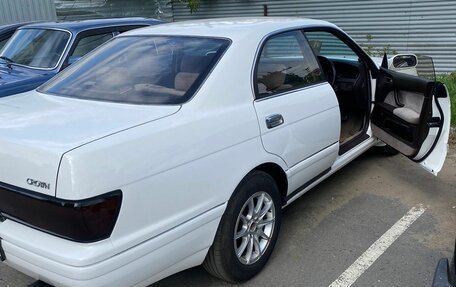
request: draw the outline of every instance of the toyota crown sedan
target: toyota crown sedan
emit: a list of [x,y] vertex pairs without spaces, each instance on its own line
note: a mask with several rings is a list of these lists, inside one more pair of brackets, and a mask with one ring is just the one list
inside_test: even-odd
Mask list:
[[379,66],[348,36],[336,26],[324,21],[296,18],[268,18],[217,19],[164,24],[121,34],[65,70],[37,90],[0,99],[0,212],[1,261],[33,277],[58,286],[146,286],[176,272],[202,264],[210,274],[230,282],[246,281],[259,273],[272,253],[280,231],[282,209],[373,146],[384,146],[385,150],[396,150],[436,176],[446,157],[450,115],[449,95],[443,84],[387,69],[387,59]]

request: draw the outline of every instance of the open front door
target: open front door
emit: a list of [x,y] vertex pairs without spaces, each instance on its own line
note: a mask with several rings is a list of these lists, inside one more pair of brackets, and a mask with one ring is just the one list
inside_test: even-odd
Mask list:
[[441,170],[446,156],[450,126],[450,100],[446,87],[441,83],[393,71],[382,67],[378,74],[374,108],[371,115],[372,131],[375,136],[414,161],[421,164],[423,168],[435,175]]

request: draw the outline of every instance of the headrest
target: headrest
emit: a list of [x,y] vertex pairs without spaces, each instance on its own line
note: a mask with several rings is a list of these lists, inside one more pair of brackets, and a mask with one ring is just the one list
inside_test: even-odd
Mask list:
[[189,55],[185,55],[182,57],[181,64],[181,68],[180,72],[195,73],[201,73],[207,66],[212,58],[211,56],[199,56]]
[[200,75],[197,73],[191,73],[181,72],[176,75],[175,80],[175,90],[187,92],[187,90],[191,87],[198,77]]

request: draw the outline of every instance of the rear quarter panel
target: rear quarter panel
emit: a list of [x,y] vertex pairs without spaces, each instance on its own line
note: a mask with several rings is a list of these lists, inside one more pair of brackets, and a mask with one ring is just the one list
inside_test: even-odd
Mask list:
[[[259,128],[253,105],[253,99],[249,78],[254,55],[232,53],[228,51],[193,99],[182,107],[175,115],[121,132],[80,147],[67,153],[62,159],[57,186],[57,196],[61,198],[74,199],[90,197],[118,189],[123,190],[123,200],[119,218],[111,238],[116,247],[123,250],[166,231],[226,202],[244,176],[255,167],[266,162],[274,162],[286,169],[285,165],[277,156],[266,153],[261,144]],[[233,54],[237,58],[233,62]]]

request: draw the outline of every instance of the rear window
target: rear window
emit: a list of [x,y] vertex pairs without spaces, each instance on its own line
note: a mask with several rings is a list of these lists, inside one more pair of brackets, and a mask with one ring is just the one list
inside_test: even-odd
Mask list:
[[182,104],[192,97],[214,65],[229,45],[229,41],[224,39],[192,37],[164,36],[127,36],[117,38],[111,41],[61,73],[38,90],[42,92],[62,96],[84,99],[139,104]]

